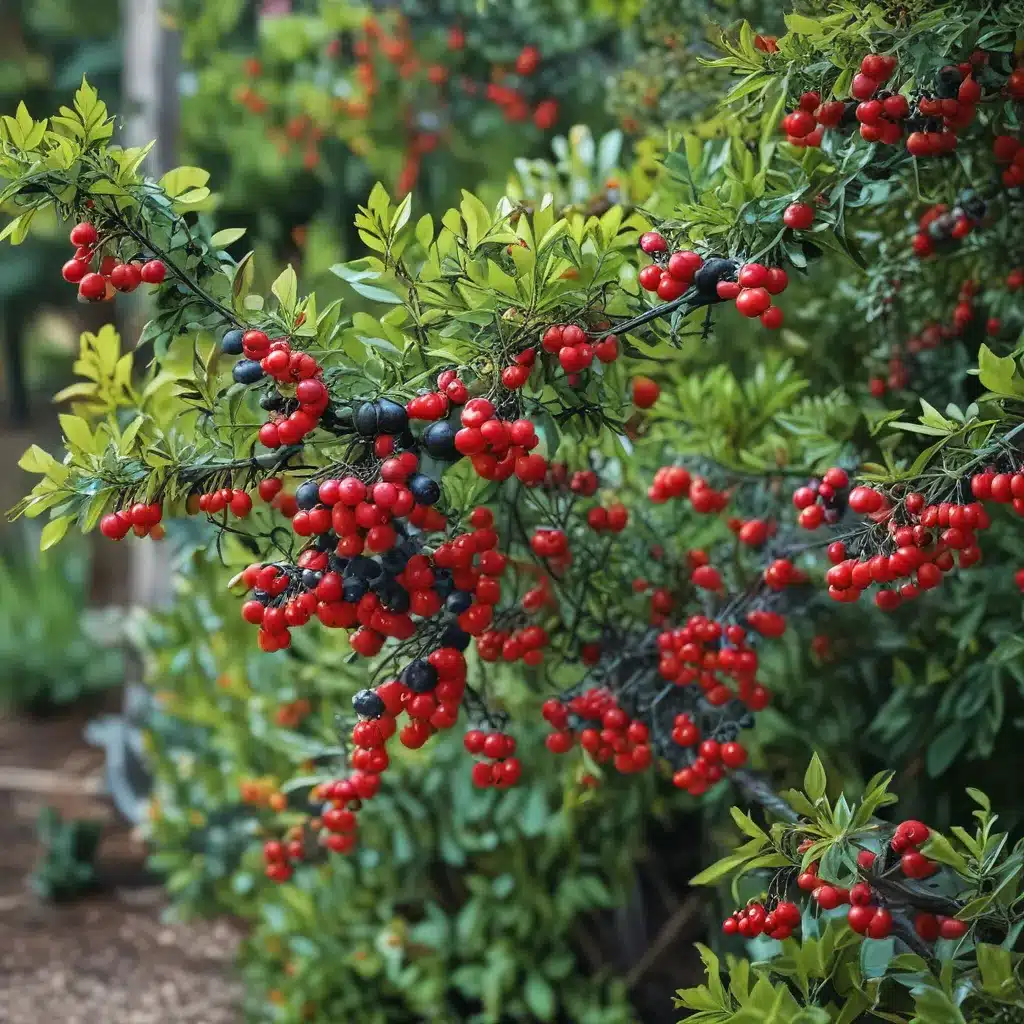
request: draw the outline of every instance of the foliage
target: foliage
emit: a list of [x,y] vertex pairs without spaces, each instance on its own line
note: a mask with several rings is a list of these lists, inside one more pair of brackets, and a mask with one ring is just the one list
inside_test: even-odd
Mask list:
[[[832,890],[853,883],[853,844],[884,832],[871,816],[889,802],[880,768],[899,772],[911,807],[937,825],[960,819],[967,762],[1014,752],[1020,720],[1020,575],[1011,574],[1024,499],[1019,442],[1022,398],[1019,110],[1024,82],[1014,63],[1022,5],[805,3],[773,38],[744,21],[713,35],[717,55],[702,55],[707,94],[670,83],[650,137],[631,154],[579,127],[555,143],[555,163],[519,162],[505,196],[469,193],[439,217],[404,187],[373,186],[353,222],[365,255],[332,266],[359,303],[319,303],[290,266],[270,282],[259,255],[231,256],[238,229],[213,230],[208,172],[190,166],[147,180],[143,152],[118,149],[106,109],[87,82],[57,119],[37,123],[24,108],[4,121],[3,166],[19,215],[3,232],[15,243],[38,212],[89,222],[115,261],[160,260],[155,316],[142,335],[156,357],[141,377],[111,330],[84,337],[63,462],[33,452],[24,465],[43,478],[15,512],[49,517],[42,544],[55,544],[71,526],[144,536],[158,517],[206,514],[202,543],[223,562],[267,658],[312,670],[327,657],[361,679],[355,726],[333,722],[355,685],[309,703],[327,735],[290,751],[327,762],[270,769],[282,793],[310,794],[312,809],[285,801],[262,860],[290,913],[271,925],[320,963],[316,909],[331,896],[311,881],[321,870],[357,873],[389,843],[377,816],[405,789],[404,764],[445,766],[459,715],[496,739],[467,735],[472,777],[488,807],[494,785],[536,786],[552,768],[531,751],[537,710],[550,726],[546,748],[620,799],[618,773],[665,779],[715,808],[724,776],[781,817],[808,820],[768,830],[739,813],[749,847],[698,878],[816,864]],[[891,878],[882,849],[868,880],[893,920],[864,943],[838,924],[807,929],[761,972],[736,960],[727,994],[709,952],[710,986],[683,998],[715,1020],[852,1021],[877,1009],[894,1021],[992,1017],[1016,964],[1018,849],[994,838],[985,796],[979,837],[932,833],[913,848],[944,887],[936,918],[952,934],[981,898],[996,940],[966,928],[946,964],[899,915],[924,893]],[[781,804],[746,762],[785,784],[809,748],[820,748],[800,793]],[[207,736],[236,750],[264,734],[253,716]],[[852,791],[870,777],[860,808],[825,801],[825,766]],[[196,900],[232,870],[223,852],[213,878],[178,876]],[[462,807],[470,780],[449,768],[436,792]],[[1013,790],[992,771],[983,786],[1018,816]],[[639,18],[632,4],[610,4],[601,16]],[[683,47],[679,82],[693,83],[692,52]],[[302,1010],[299,988],[281,992],[290,1014]],[[187,814],[180,813],[176,843],[188,848]],[[242,850],[245,831],[216,842]],[[518,798],[503,793],[493,819]],[[521,754],[502,745],[513,728]]]
[[[996,831],[996,817],[985,794],[970,789],[977,825],[973,833],[955,825],[949,836],[930,830],[919,851],[942,868],[923,882],[901,877],[896,829],[877,819],[874,812],[897,801],[887,790],[892,776],[879,776],[869,782],[859,803],[848,804],[844,793],[833,803],[826,797],[827,778],[816,756],[805,774],[804,790],[785,794],[794,811],[766,831],[737,807],[731,816],[749,841],[735,854],[706,869],[693,881],[708,885],[732,876],[734,895],[742,878],[770,876],[766,889],[772,902],[782,899],[796,874],[815,864],[819,884],[839,886],[854,900],[853,886],[867,887],[864,901],[880,902],[892,919],[893,938],[860,935],[843,921],[847,909],[806,909],[800,923],[801,937],[760,942],[756,963],[729,957],[727,988],[718,957],[701,947],[710,984],[679,992],[676,1005],[700,1011],[689,1018],[695,1021],[796,1021],[911,1020],[925,1024],[1003,1019],[1024,1001],[1016,942],[1024,926],[1019,890],[1024,867],[1024,840],[1010,847],[1008,834]],[[956,937],[939,933],[935,915],[956,919]]]
[[92,889],[97,884],[94,862],[103,827],[97,822],[75,819],[65,821],[53,807],[44,807],[38,819],[38,835],[44,851],[43,858],[34,870],[30,880],[33,889],[41,899],[51,902],[63,902],[78,898]]
[[[299,1020],[307,1002],[314,1006],[306,1020],[409,1020],[411,1015],[480,1020],[551,1020],[568,1013],[578,1021],[611,1024],[633,1020],[621,983],[586,966],[576,948],[589,916],[620,901],[642,842],[643,793],[620,791],[599,797],[575,785],[568,792],[571,809],[563,813],[563,779],[551,769],[505,800],[475,789],[459,769],[460,743],[448,741],[427,760],[411,751],[395,766],[396,788],[372,804],[374,844],[352,859],[337,855],[296,875],[296,887],[279,888],[263,878],[255,838],[301,820],[309,785],[287,785],[287,806],[277,804],[285,778],[339,758],[335,702],[360,687],[359,671],[338,662],[336,645],[266,657],[249,650],[229,593],[214,590],[217,568],[199,557],[182,580],[172,609],[155,615],[146,626],[147,674],[161,707],[150,728],[149,747],[156,774],[148,828],[153,867],[163,872],[179,913],[226,910],[251,920],[255,928],[242,956],[253,1020]],[[537,732],[522,741],[529,751],[539,747]]]
[[90,561],[82,544],[73,544],[58,553],[39,555],[12,552],[0,562],[0,663],[3,667],[0,703],[7,708],[46,710],[62,706],[119,683],[123,677],[123,662],[110,625],[101,614],[87,610]]

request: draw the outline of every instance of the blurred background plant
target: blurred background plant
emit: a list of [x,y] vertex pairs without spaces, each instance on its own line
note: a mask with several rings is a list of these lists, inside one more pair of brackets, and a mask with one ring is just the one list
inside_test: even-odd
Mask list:
[[[117,612],[89,609],[90,559],[88,544],[83,540],[54,551],[37,554],[38,541],[20,529],[0,551],[0,701],[0,708],[49,713],[120,684],[124,677],[124,657],[118,645]],[[22,545],[9,543],[19,537]]]

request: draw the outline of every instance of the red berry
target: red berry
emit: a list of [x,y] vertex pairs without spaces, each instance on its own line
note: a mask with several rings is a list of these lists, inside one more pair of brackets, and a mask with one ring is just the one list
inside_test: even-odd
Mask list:
[[[641,286],[648,291],[656,291],[664,273],[661,267],[656,264],[651,264],[642,268],[638,274],[638,280]],[[545,334],[544,347],[547,348],[547,336]],[[560,332],[558,336],[560,342]]]
[[94,245],[98,239],[98,234],[95,226],[87,222],[81,222],[73,227],[70,233],[70,241],[72,245],[80,247]]
[[646,253],[650,254],[667,251],[668,246],[664,237],[659,232],[653,231],[642,234],[639,241],[640,248]]
[[80,283],[89,271],[89,266],[87,261],[78,259],[73,259],[66,262],[62,268],[62,278],[69,283],[76,284]]
[[159,284],[164,281],[166,274],[166,267],[162,260],[154,259],[146,262],[141,269],[141,279],[144,283],[151,284]]
[[633,404],[638,408],[647,409],[654,405],[660,394],[660,387],[654,380],[645,376],[638,376],[633,379],[631,386]]
[[784,212],[783,219],[785,226],[794,230],[806,230],[810,228],[814,220],[814,208],[808,204],[796,202],[789,205]]
[[867,515],[877,512],[883,507],[884,499],[880,493],[872,488],[864,486],[858,486],[851,491],[848,500],[849,507],[855,512]]
[[737,310],[744,316],[752,318],[760,316],[771,306],[771,297],[767,289],[760,287],[756,288],[746,288],[742,290],[735,300]]
[[877,90],[879,86],[879,80],[862,72],[855,75],[851,83],[851,94],[855,99],[862,100],[870,98]]
[[105,278],[100,274],[93,272],[89,272],[81,280],[79,284],[79,295],[90,301],[96,301],[102,298],[106,293],[106,289],[107,283]]

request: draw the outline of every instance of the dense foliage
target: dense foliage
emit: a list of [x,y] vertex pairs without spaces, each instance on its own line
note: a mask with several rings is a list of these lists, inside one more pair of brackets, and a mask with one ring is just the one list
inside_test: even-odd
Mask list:
[[[724,779],[782,821],[769,830],[741,811],[733,817],[750,842],[696,882],[739,873],[752,901],[723,927],[746,941],[761,966],[731,960],[728,991],[711,956],[709,986],[679,995],[707,1021],[999,1020],[1019,1008],[1020,848],[995,832],[988,799],[1020,818],[1013,780],[990,772],[966,800],[973,761],[1008,753],[1021,718],[1020,572],[1015,576],[1016,518],[1024,511],[1019,441],[1024,71],[1015,67],[1023,4],[803,4],[780,35],[745,22],[718,38],[705,87],[725,95],[674,95],[651,102],[666,136],[621,153],[622,138],[574,129],[555,154],[560,167],[520,162],[508,194],[488,205],[470,191],[439,219],[375,185],[354,220],[367,255],[331,268],[359,296],[359,308],[318,303],[289,266],[265,290],[257,287],[256,259],[233,255],[241,229],[213,229],[208,174],[195,166],[143,177],[145,152],[112,145],[113,122],[87,83],[56,119],[3,119],[3,197],[21,210],[3,233],[17,243],[42,209],[74,224],[64,276],[86,301],[148,285],[157,311],[140,340],[154,358],[144,374],[110,329],[84,336],[62,461],[32,448],[22,465],[43,478],[16,511],[49,515],[42,546],[51,547],[73,524],[116,539],[162,534],[164,518],[204,517],[199,544],[216,553],[270,667],[206,696],[218,654],[183,647],[164,671],[191,694],[180,716],[208,706],[211,752],[197,781],[183,777],[163,842],[173,852],[193,841],[188,807],[218,806],[227,814],[211,874],[177,865],[176,883],[199,900],[205,886],[230,902],[258,886],[225,850],[262,859],[265,878],[282,884],[267,926],[316,972],[327,877],[404,863],[392,817],[400,793],[498,819],[518,787],[546,804],[561,755],[571,779],[598,787],[604,821],[637,824],[631,800],[665,783],[720,807]],[[454,985],[486,1019],[554,1019],[582,996],[537,1006],[542,984],[559,980],[532,961],[461,965]],[[227,793],[239,769],[273,777],[259,814],[239,815]],[[908,809],[929,822],[877,820],[895,771]],[[224,721],[234,685],[260,692],[248,720]],[[280,987],[275,1019],[299,1019],[304,987]],[[576,809],[553,815],[534,878]],[[448,1005],[436,982],[400,1013]],[[794,782],[815,749],[803,792],[777,797],[768,783]],[[826,798],[825,763],[860,805]],[[515,850],[530,836],[524,815],[495,841]],[[980,832],[929,829],[961,821],[973,806]],[[351,685],[318,682],[326,665],[342,665]],[[631,859],[600,861],[612,883]],[[248,841],[257,826],[272,830],[260,854]],[[618,993],[591,1008],[627,1013]],[[462,720],[462,767],[448,734]]]

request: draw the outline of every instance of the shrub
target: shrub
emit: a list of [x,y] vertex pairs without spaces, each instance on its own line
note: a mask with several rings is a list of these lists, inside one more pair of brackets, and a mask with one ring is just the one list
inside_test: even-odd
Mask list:
[[[438,221],[377,185],[354,222],[369,254],[334,269],[375,312],[318,306],[289,266],[265,293],[255,288],[253,256],[236,261],[222,248],[231,238],[188,212],[209,198],[206,172],[184,167],[152,183],[138,173],[144,153],[111,147],[108,112],[86,83],[55,130],[27,115],[7,120],[3,170],[22,213],[5,231],[16,240],[36,210],[56,208],[86,247],[97,245],[118,265],[79,281],[85,300],[140,275],[157,289],[157,313],[142,336],[157,356],[139,392],[113,334],[85,339],[83,353],[99,365],[62,424],[69,454],[63,465],[34,452],[28,466],[44,478],[17,511],[50,514],[43,545],[55,543],[73,524],[118,539],[163,533],[162,516],[203,515],[262,651],[307,659],[339,642],[367,684],[353,696],[346,762],[281,782],[282,791],[308,787],[313,804],[263,849],[264,874],[293,895],[324,860],[381,849],[373,809],[393,798],[394,765],[464,721],[469,779],[484,791],[531,784],[541,768],[525,754],[537,719],[547,722],[546,750],[609,787],[616,775],[652,776],[716,807],[727,781],[782,811],[757,769],[783,784],[814,746],[851,790],[883,766],[900,771],[923,818],[960,818],[959,778],[969,760],[1012,749],[1019,701],[1019,588],[1012,562],[1024,486],[1017,441],[1021,425],[1019,215],[1021,70],[1014,65],[1021,2],[983,9],[952,2],[902,7],[807,4],[773,37],[745,22],[720,36],[708,83],[741,76],[708,117],[665,134],[672,144],[634,206],[556,207],[553,198],[506,197],[489,207],[470,191]],[[988,1014],[982,962],[958,956],[934,971],[929,947],[925,984]],[[824,804],[817,760],[800,827],[830,847],[868,827]],[[920,857],[952,867],[950,899],[979,881],[929,833]],[[760,986],[798,1019],[825,1019],[826,1006],[801,1006]],[[871,948],[838,928],[824,934],[836,951]],[[781,868],[790,851],[758,847],[761,869]],[[842,888],[850,869],[822,860],[822,875]],[[1008,905],[1000,943],[1016,944],[1015,915]],[[903,947],[875,973],[905,972]],[[970,920],[959,901],[942,916]]]

